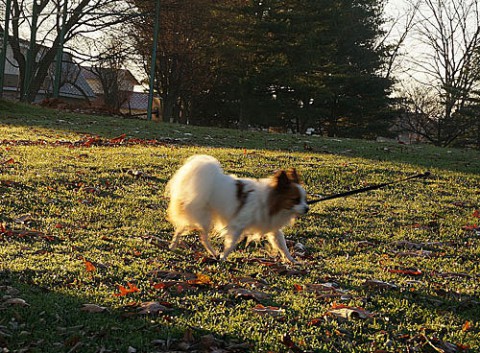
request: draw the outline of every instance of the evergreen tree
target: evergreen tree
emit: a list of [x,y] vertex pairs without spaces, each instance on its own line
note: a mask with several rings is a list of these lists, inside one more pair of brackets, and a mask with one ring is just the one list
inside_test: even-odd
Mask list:
[[[176,0],[168,0],[163,7],[160,53],[161,63],[158,74],[159,92],[177,92],[170,97],[188,107],[189,121],[194,123],[244,127],[249,126],[284,126],[302,132],[308,127],[316,127],[327,135],[374,137],[379,131],[384,135],[390,119],[388,94],[391,82],[380,75],[385,57],[385,49],[377,45],[381,33],[381,0],[359,0],[355,1],[337,0],[230,0],[222,1],[204,0],[193,8],[189,3]],[[140,45],[146,41],[143,36],[136,42]]]
[[239,121],[262,125],[273,124],[293,125],[294,129],[301,131],[310,126],[316,126],[329,135],[373,136],[379,132],[385,133],[390,120],[388,95],[391,82],[380,75],[385,53],[384,48],[375,46],[381,33],[380,5],[377,0],[366,0],[355,2],[340,0],[333,1],[321,0],[292,0],[288,1],[268,0],[267,1],[235,2],[236,7],[223,7],[224,12],[231,14],[236,11],[237,16],[221,15],[225,22],[219,21],[223,28],[229,28],[221,38],[217,53],[223,65],[219,71],[220,82],[227,83],[217,88],[224,93],[222,103],[236,113]]

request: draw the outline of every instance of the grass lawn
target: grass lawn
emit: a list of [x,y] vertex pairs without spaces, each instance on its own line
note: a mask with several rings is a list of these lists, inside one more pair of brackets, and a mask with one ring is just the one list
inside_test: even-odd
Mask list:
[[[480,352],[480,152],[427,146],[277,134],[162,124],[139,120],[70,114],[0,101],[0,352],[154,352],[177,351],[219,352]],[[393,180],[428,170],[433,174],[426,180],[415,180],[384,189],[313,205],[310,213],[285,230],[291,253],[303,264],[291,267],[279,264],[262,244],[239,247],[224,264],[209,258],[192,234],[176,252],[167,250],[173,227],[164,219],[167,202],[163,195],[165,183],[186,157],[198,153],[211,154],[220,160],[226,172],[248,177],[266,177],[279,168],[296,167],[303,179],[306,191],[314,197]]]

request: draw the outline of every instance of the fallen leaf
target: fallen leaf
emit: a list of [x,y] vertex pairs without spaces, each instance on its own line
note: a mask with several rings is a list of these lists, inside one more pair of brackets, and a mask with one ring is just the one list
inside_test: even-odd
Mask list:
[[469,331],[472,327],[472,323],[471,322],[467,320],[467,322],[466,320],[462,327],[462,331],[465,332]]
[[363,286],[380,289],[396,289],[399,287],[396,285],[391,283],[378,280],[366,280],[363,284]]
[[82,190],[87,193],[94,194],[100,194],[101,192],[101,190],[97,187],[83,187]]
[[346,306],[347,305],[338,304],[334,303],[332,309],[328,310],[325,315],[332,315],[339,318],[348,319],[354,319],[358,318],[363,319],[367,319],[376,315],[362,308]]
[[302,286],[295,285],[296,291],[301,291],[305,293],[311,293],[316,294],[320,298],[333,298],[350,299],[351,295],[347,291],[340,288],[338,286],[336,283],[332,283],[326,282],[328,283],[312,284],[306,284]]
[[135,170],[129,170],[128,169],[127,174],[131,175],[136,178],[139,178],[143,176],[144,174],[144,172],[143,171]]
[[189,280],[185,281],[189,284],[196,285],[210,285],[212,284],[212,280],[211,279],[208,275],[204,275],[204,274],[199,273],[195,276],[197,276],[197,278],[192,280]]
[[0,161],[0,165],[13,164],[15,163],[14,159],[12,158],[5,160],[1,162]]
[[158,314],[162,312],[169,311],[170,309],[163,305],[162,306],[159,302],[153,301],[149,301],[151,302],[145,302],[140,304],[140,307],[138,313],[139,315]]
[[468,350],[469,348],[465,346],[454,344],[449,342],[443,341],[434,337],[430,338],[422,334],[413,339],[420,341],[422,348],[427,347],[421,350],[426,352],[427,348],[429,351],[433,349],[433,351],[437,352],[448,353],[456,353]]
[[121,285],[118,286],[119,288],[120,293],[116,293],[113,295],[117,297],[121,296],[125,296],[128,294],[141,291],[135,286],[135,285],[129,282],[127,284],[128,288],[125,287]]
[[258,304],[251,310],[254,312],[261,315],[266,315],[279,316],[283,314],[284,310],[280,308],[272,306],[263,306],[262,304]]
[[30,306],[24,299],[20,298],[10,298],[5,301],[4,304],[11,305],[26,306]]
[[401,240],[401,241],[394,242],[393,245],[398,248],[403,248],[419,250],[426,249],[435,250],[435,247],[446,245],[444,243],[440,242],[429,242],[417,243],[405,240]]
[[430,274],[433,276],[433,275],[445,278],[456,278],[454,277],[461,278],[472,278],[472,276],[467,273],[455,272],[440,272],[434,271]]
[[5,295],[11,296],[15,296],[21,293],[20,292],[18,289],[17,289],[13,287],[9,286],[0,286],[0,291],[6,292],[5,293]]
[[15,219],[14,218],[14,223],[20,224],[24,224],[28,222],[33,220],[32,215],[30,214],[26,214],[24,215],[19,217]]
[[480,226],[476,225],[478,224],[474,224],[472,225],[469,224],[462,227],[463,230],[471,231],[471,230],[475,231],[479,231],[480,230]]
[[299,346],[294,343],[290,335],[287,332],[282,338],[281,343],[285,345],[288,349],[289,347],[289,352],[298,353],[305,353],[305,351],[299,347]]
[[96,270],[96,267],[89,261],[85,259],[84,262],[86,269],[87,272],[92,272]]
[[300,292],[303,291],[303,286],[299,284],[294,284],[294,288],[296,292]]
[[199,288],[189,285],[188,283],[184,282],[178,282],[172,287],[175,288],[176,292],[180,294],[181,293],[188,290],[196,290]]
[[412,268],[392,268],[387,270],[390,273],[403,274],[405,275],[418,276],[422,275],[422,271],[418,269]]
[[269,294],[258,291],[251,290],[244,288],[233,288],[228,291],[228,292],[238,298],[248,299],[252,299],[258,301],[266,300],[270,298]]
[[420,257],[429,258],[433,257],[433,253],[434,254],[432,251],[424,250],[415,250],[417,251],[413,251],[399,252],[395,253],[395,256],[398,257]]
[[156,283],[152,285],[154,287],[152,288],[159,289],[164,289],[168,288],[168,287],[167,283],[163,282],[159,282],[161,283]]
[[323,322],[325,321],[319,318],[315,318],[311,320],[310,320],[307,325],[310,326],[318,326]]
[[110,142],[116,144],[114,143],[119,143],[124,141],[126,137],[126,134],[123,134],[114,138],[110,139]]
[[106,311],[107,309],[106,307],[100,306],[96,304],[83,304],[81,309],[79,310],[85,311],[91,313],[98,313]]
[[247,285],[253,288],[261,289],[268,288],[269,286],[268,282],[265,280],[260,278],[260,279],[250,277],[246,276],[248,277],[241,277],[236,279],[236,283]]

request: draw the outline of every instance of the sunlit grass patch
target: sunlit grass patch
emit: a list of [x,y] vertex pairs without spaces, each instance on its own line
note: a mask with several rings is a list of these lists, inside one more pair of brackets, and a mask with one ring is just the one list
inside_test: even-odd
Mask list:
[[[177,350],[288,351],[289,337],[297,349],[322,352],[429,351],[453,347],[453,352],[480,350],[479,323],[480,193],[479,152],[439,149],[423,146],[401,147],[370,142],[250,133],[159,124],[149,122],[114,120],[104,117],[58,116],[58,112],[35,111],[29,128],[28,114],[22,110],[2,116],[0,150],[0,347],[11,351],[80,352],[127,351],[131,347],[140,352]],[[261,245],[242,246],[223,264],[209,258],[193,234],[175,252],[167,250],[173,227],[165,220],[164,185],[184,159],[195,153],[208,153],[220,160],[226,172],[246,177],[265,177],[280,168],[295,166],[303,178],[306,190],[312,195],[326,195],[401,178],[429,169],[433,175],[428,180],[414,180],[380,190],[316,204],[307,215],[285,230],[290,249],[303,264],[297,267],[283,266]],[[126,134],[121,141],[140,139],[137,144],[89,145],[87,136],[101,136],[103,143]],[[85,304],[94,304],[106,309],[96,313],[82,310]],[[172,139],[151,146],[142,141],[152,137]],[[159,303],[150,314],[141,313],[149,302]],[[83,145],[59,144],[60,139],[71,142],[83,141]],[[372,314],[364,318],[354,315],[360,309]],[[307,138],[314,151],[302,149]],[[45,139],[48,144],[26,143]],[[345,313],[346,318],[332,314]]]

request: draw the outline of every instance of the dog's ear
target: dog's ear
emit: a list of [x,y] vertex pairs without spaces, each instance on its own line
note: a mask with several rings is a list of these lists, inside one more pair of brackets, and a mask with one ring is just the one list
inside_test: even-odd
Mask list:
[[287,175],[290,181],[294,183],[299,184],[300,183],[300,179],[295,168],[291,168],[287,171]]
[[273,181],[273,187],[277,190],[281,190],[287,188],[290,184],[291,182],[287,174],[284,170],[279,170],[274,174]]

